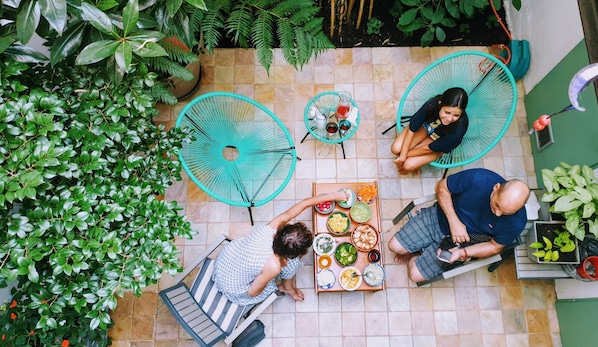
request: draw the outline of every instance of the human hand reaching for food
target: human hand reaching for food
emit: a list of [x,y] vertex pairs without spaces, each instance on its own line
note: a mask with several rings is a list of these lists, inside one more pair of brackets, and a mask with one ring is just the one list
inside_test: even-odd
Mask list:
[[332,199],[336,201],[348,201],[350,197],[349,193],[344,190],[342,190],[332,193],[328,194],[331,195]]

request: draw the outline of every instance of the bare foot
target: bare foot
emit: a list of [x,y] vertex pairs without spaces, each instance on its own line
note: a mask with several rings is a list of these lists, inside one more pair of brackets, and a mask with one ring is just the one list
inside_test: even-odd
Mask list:
[[279,290],[284,293],[288,294],[294,299],[297,301],[303,301],[304,298],[305,300],[305,295],[304,297],[303,292],[296,288],[291,286],[285,286],[285,285],[281,283],[279,284],[278,285],[278,290]]
[[420,255],[420,254],[418,251],[417,253],[397,254],[396,254],[394,258],[394,262],[400,264],[407,264],[412,257]]
[[399,171],[401,171],[403,166],[404,162],[399,161],[399,158],[397,158],[393,160],[393,162],[397,167]]
[[304,295],[302,291],[298,289],[293,287],[285,288],[285,286],[281,285],[278,286],[278,287],[280,291],[285,293],[291,295],[292,298],[297,301],[303,301],[304,299]]

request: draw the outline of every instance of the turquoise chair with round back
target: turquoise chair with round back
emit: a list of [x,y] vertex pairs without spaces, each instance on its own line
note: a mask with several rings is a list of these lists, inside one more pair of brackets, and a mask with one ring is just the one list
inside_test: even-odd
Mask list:
[[234,206],[248,207],[252,225],[253,223],[251,208],[265,204],[275,198],[287,185],[293,174],[297,157],[294,144],[289,132],[281,121],[267,108],[253,100],[241,95],[224,92],[213,92],[199,96],[186,105],[177,118],[176,127],[187,127],[193,130],[193,140],[183,145],[179,155],[183,168],[193,182],[208,194],[218,200]]
[[398,133],[407,125],[415,112],[428,100],[433,96],[441,94],[447,89],[453,87],[461,87],[469,94],[469,101],[466,111],[469,117],[469,127],[460,145],[429,165],[445,169],[444,176],[449,168],[467,165],[481,158],[493,148],[500,140],[507,130],[514,116],[517,102],[517,90],[514,78],[508,68],[497,58],[486,53],[475,51],[463,51],[450,54],[434,62],[417,75],[407,88],[401,99],[397,113],[396,124],[385,130],[383,134],[396,126]]

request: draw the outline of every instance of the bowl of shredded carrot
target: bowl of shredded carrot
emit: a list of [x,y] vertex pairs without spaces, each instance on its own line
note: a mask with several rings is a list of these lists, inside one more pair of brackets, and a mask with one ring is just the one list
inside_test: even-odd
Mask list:
[[377,187],[374,185],[364,185],[359,188],[357,193],[358,197],[359,200],[364,202],[369,203],[373,202],[376,197],[378,193]]

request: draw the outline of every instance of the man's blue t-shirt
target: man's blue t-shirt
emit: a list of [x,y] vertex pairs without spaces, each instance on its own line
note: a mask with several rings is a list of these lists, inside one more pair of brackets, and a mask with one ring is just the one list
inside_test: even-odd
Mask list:
[[[447,178],[447,185],[451,195],[455,211],[460,221],[465,224],[468,233],[480,233],[491,235],[496,242],[502,245],[507,245],[513,242],[520,234],[524,228],[527,220],[525,206],[518,210],[515,214],[498,217],[492,213],[490,206],[490,195],[495,184],[506,182],[501,176],[489,170],[483,169],[470,169],[452,175]],[[442,209],[438,205],[438,220],[441,230],[447,235],[451,234],[448,221]]]
[[[437,114],[436,120],[430,123],[429,135],[434,141],[427,146],[434,152],[442,152],[447,153],[449,152],[460,144],[468,128],[468,117],[466,112],[463,112],[459,119],[457,120],[452,129],[440,123],[440,120]],[[441,99],[438,97],[434,97],[429,100],[414,114],[410,120],[409,129],[414,132],[424,125],[426,112],[427,108],[438,102]]]

